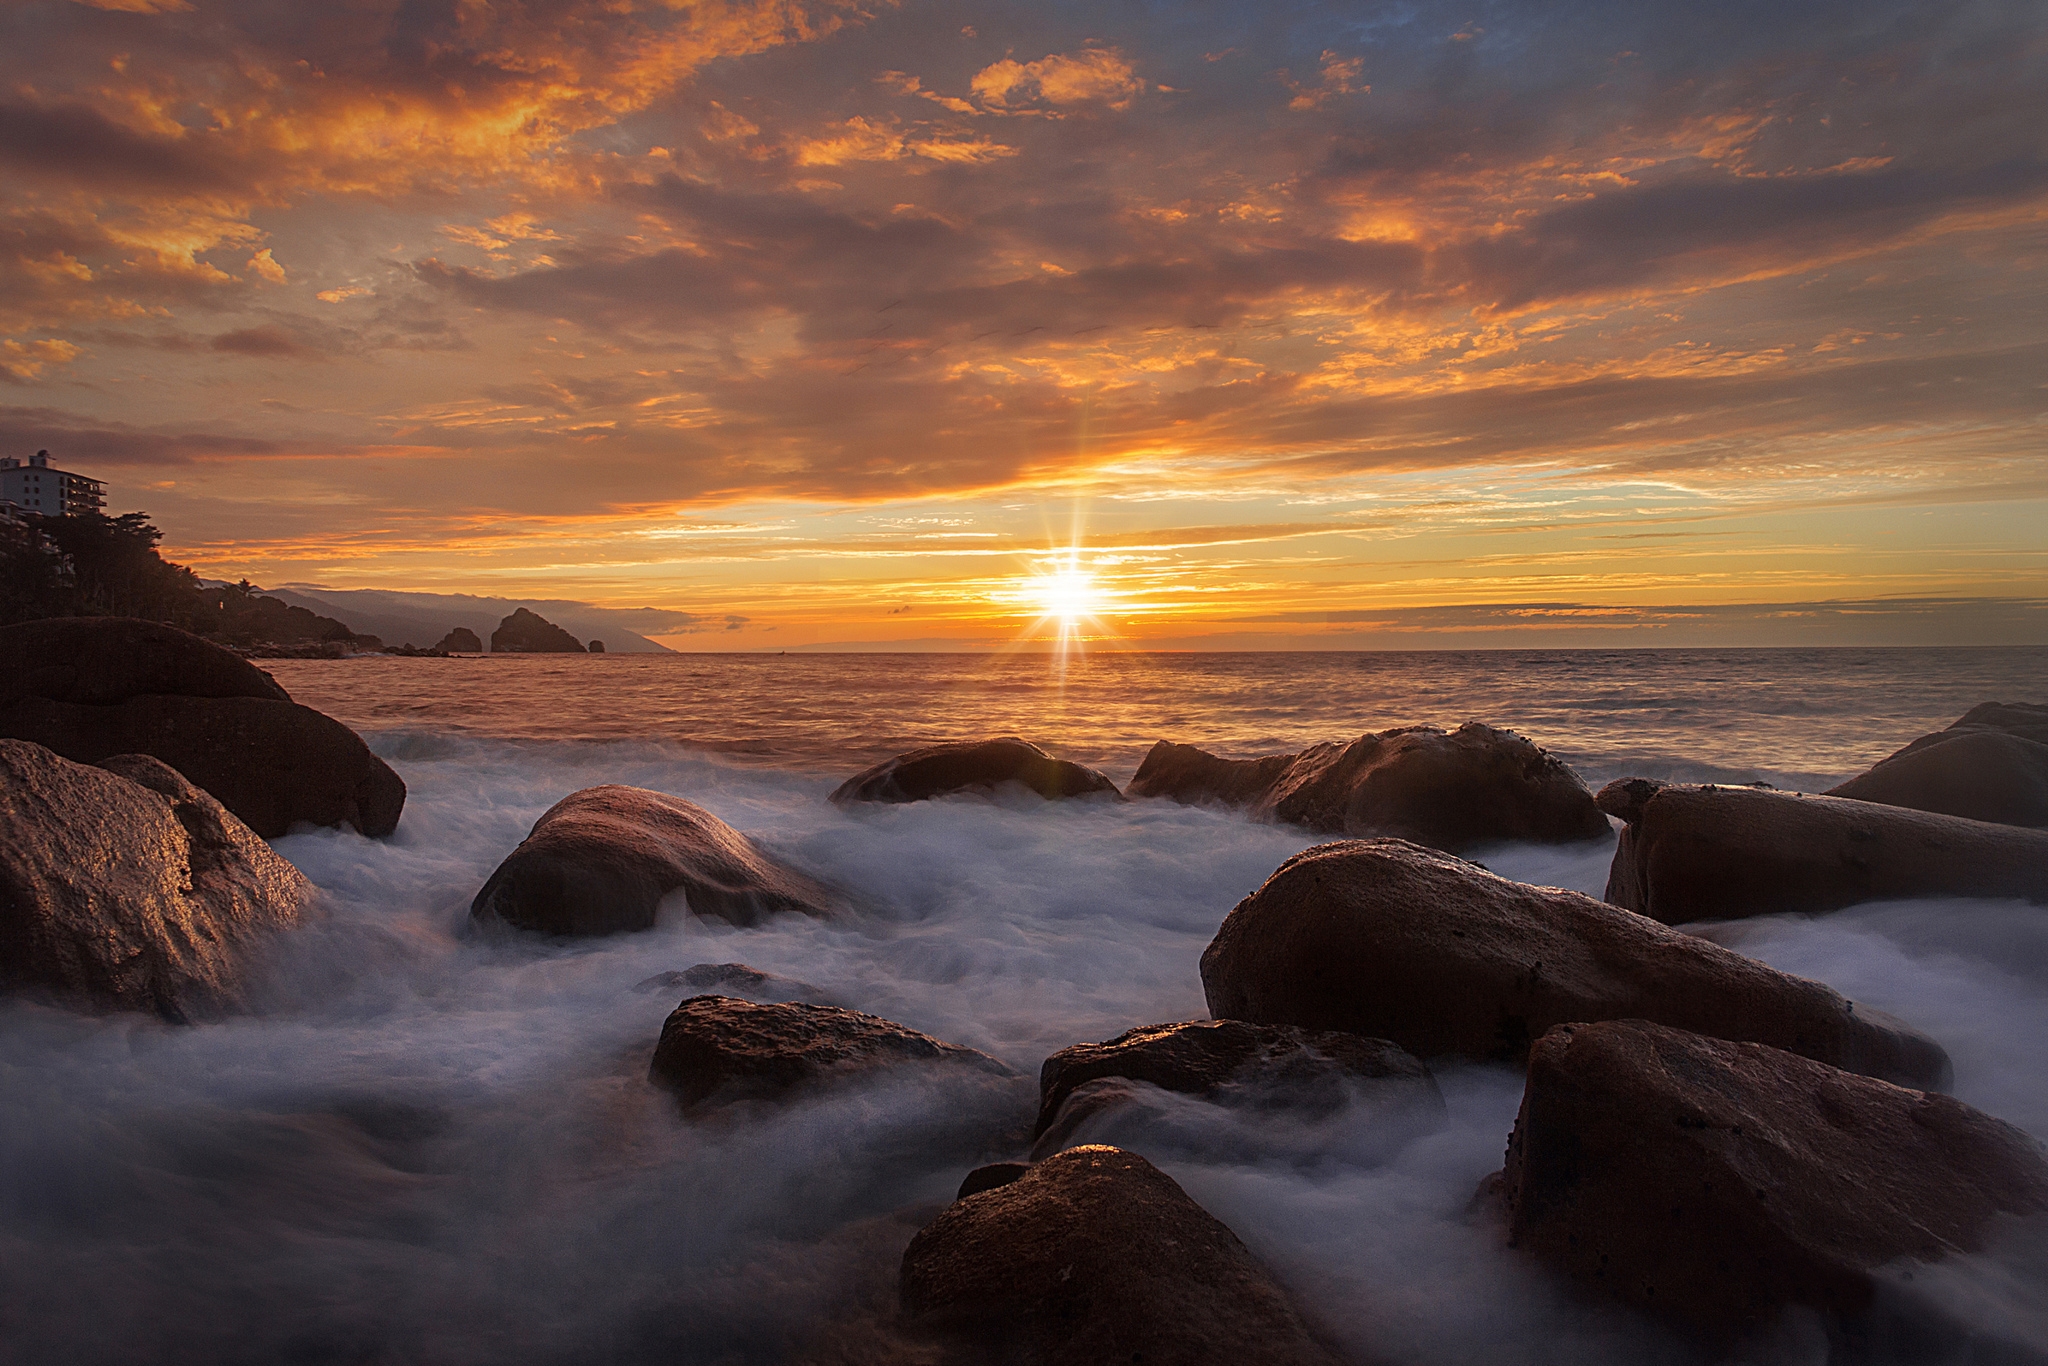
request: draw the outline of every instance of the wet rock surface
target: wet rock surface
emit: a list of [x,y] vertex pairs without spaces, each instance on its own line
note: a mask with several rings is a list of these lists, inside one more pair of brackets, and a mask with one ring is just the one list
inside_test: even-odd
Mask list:
[[1448,1055],[1520,1062],[1534,1039],[1561,1023],[1638,1017],[1723,1038],[1769,1043],[1851,1071],[1932,1087],[1946,1084],[1949,1063],[1939,1045],[1898,1020],[1853,1004],[1824,985],[1776,971],[1739,954],[1575,892],[1511,882],[1464,860],[1402,840],[1366,840],[1321,845],[1294,856],[1230,913],[1200,961],[1210,1012],[1217,1017],[1351,1032],[1391,1040],[1425,1060]]
[[141,1010],[179,1021],[236,1008],[245,998],[247,957],[268,931],[296,922],[312,889],[304,877],[210,796],[157,759],[133,754],[110,757],[100,766],[76,764],[32,743],[0,739],[0,971],[0,985],[90,1007]]
[[1150,751],[1128,787],[1130,797],[1163,797],[1189,804],[1209,802],[1245,808],[1252,817],[1297,825],[1317,833],[1397,837],[1453,851],[1504,841],[1569,842],[1607,837],[1611,829],[1582,782],[1568,767],[1521,735],[1469,722],[1451,733],[1425,726],[1403,728],[1315,746],[1296,755],[1232,761],[1190,747],[1161,742]]
[[405,799],[405,784],[351,729],[330,717],[293,702],[269,675],[227,650],[176,628],[124,618],[35,621],[0,630],[0,733],[38,743],[76,762],[94,764],[115,754],[142,753],[155,756],[207,791],[260,836],[277,839],[299,821],[324,826],[349,825],[374,838],[395,830]]
[[472,900],[473,918],[561,935],[592,935],[651,929],[664,896],[681,891],[692,913],[744,925],[781,911],[827,916],[839,900],[825,885],[770,858],[744,835],[695,804],[666,794],[620,785],[605,785],[572,793],[542,815],[526,838],[499,866]]
[[1335,1361],[1282,1290],[1229,1229],[1188,1197],[1175,1182],[1140,1156],[1107,1146],[1073,1148],[1006,1182],[959,1199],[913,1239],[902,1260],[900,1294],[905,1326],[918,1337],[968,1355],[939,1358],[1004,1362],[1164,1362],[1242,1366],[1308,1366]]
[[1729,1043],[1637,1020],[1555,1028],[1532,1049],[1526,1091],[1499,1186],[1513,1243],[1588,1286],[1697,1328],[1728,1334],[1765,1323],[1788,1303],[1853,1315],[1870,1304],[1873,1271],[1902,1257],[1929,1261],[1979,1246],[1998,1215],[2048,1210],[2048,1160],[2027,1134],[1949,1097],[1891,1086],[1754,1043]]
[[870,767],[849,779],[830,795],[835,804],[916,802],[959,792],[988,791],[1002,784],[1017,783],[1049,800],[1102,794],[1114,798],[1122,796],[1112,781],[1099,771],[1049,755],[1039,747],[1014,736],[985,741],[948,743],[918,749]]
[[1922,736],[1863,773],[1823,794],[1997,823],[2037,828],[2048,826],[2048,705],[1984,703],[1944,730]]
[[1077,1089],[1099,1079],[1120,1078],[1144,1082],[1172,1092],[1209,1096],[1238,1083],[1256,1092],[1341,1093],[1347,1083],[1383,1083],[1385,1089],[1411,1093],[1414,1102],[1442,1114],[1443,1102],[1426,1067],[1404,1049],[1386,1040],[1340,1031],[1311,1031],[1285,1025],[1261,1025],[1238,1020],[1210,1020],[1137,1028],[1106,1042],[1076,1044],[1047,1057],[1040,1074],[1040,1107],[1033,1131],[1034,1139],[1048,1133]]
[[904,1064],[948,1064],[1007,1079],[1015,1075],[1005,1064],[976,1050],[943,1042],[883,1018],[838,1007],[793,1002],[764,1004],[707,994],[683,1001],[666,1019],[649,1069],[649,1080],[673,1091],[686,1108],[730,1101],[772,1099],[809,1086]]
[[2048,898],[2048,833],[1840,797],[1812,796],[1741,787],[1651,784],[1651,792],[1625,788],[1636,779],[1604,787],[1601,801],[1613,811],[1633,813],[1617,845],[1605,896],[1610,903],[1670,924],[1771,914],[1824,912],[1867,901],[1932,896]]

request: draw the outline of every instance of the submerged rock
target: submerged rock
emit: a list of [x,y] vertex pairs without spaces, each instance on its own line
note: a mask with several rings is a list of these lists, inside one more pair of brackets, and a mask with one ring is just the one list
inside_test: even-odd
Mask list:
[[707,994],[733,995],[753,1000],[774,1002],[803,1001],[816,1004],[836,1004],[826,992],[805,982],[757,969],[742,963],[709,964],[701,963],[684,970],[661,972],[636,983],[632,990],[639,993],[678,992],[691,996]]
[[484,648],[482,641],[473,630],[465,627],[457,627],[450,630],[437,644],[434,649],[448,653],[482,653]]
[[1566,842],[1606,837],[1611,829],[1582,782],[1564,763],[1516,733],[1468,722],[1452,733],[1424,725],[1368,734],[1347,744],[1330,742],[1296,754],[1237,761],[1223,759],[1193,747],[1160,742],[1150,751],[1128,788],[1130,797],[1164,796],[1186,804],[1209,802],[1246,808],[1252,817],[1298,825],[1317,833],[1398,837],[1453,851],[1501,841]]
[[1944,730],[1920,737],[1863,773],[1823,794],[1991,822],[2029,827],[2048,827],[2048,705],[1985,703]]
[[1931,896],[2048,898],[2048,833],[1844,798],[1716,786],[1662,785],[1636,779],[1603,788],[1602,804],[1629,822],[1618,843],[1605,894],[1610,903],[1669,924],[1770,914],[1825,912],[1866,901]]
[[1018,783],[1048,800],[1099,794],[1121,795],[1113,782],[1099,771],[1051,756],[1035,745],[1013,736],[980,742],[955,742],[923,747],[875,765],[850,778],[830,795],[838,805],[856,802],[908,803],[965,791],[984,791],[1006,783]]
[[115,754],[140,753],[155,756],[207,791],[261,837],[279,838],[298,822],[327,826],[347,824],[374,838],[395,830],[406,796],[404,782],[345,725],[293,701],[267,674],[224,648],[172,627],[127,618],[41,620],[0,630],[0,735],[32,741],[76,762],[94,764]]
[[692,913],[746,926],[778,911],[827,916],[837,900],[826,886],[771,859],[742,834],[694,803],[661,793],[620,785],[603,785],[570,794],[541,816],[526,839],[502,862],[472,901],[472,917],[555,934],[596,935],[652,928],[663,898],[681,889]]
[[989,1352],[989,1360],[1050,1363],[1167,1362],[1185,1366],[1306,1366],[1334,1361],[1285,1294],[1230,1230],[1142,1157],[1114,1147],[1071,1148],[1014,1178],[959,1199],[913,1239],[902,1260],[900,1295],[905,1324],[912,1332],[944,1344]]
[[149,1011],[176,1021],[233,1008],[244,1000],[246,957],[267,931],[296,922],[311,888],[304,877],[214,799],[157,759],[135,754],[108,757],[100,766],[77,765],[32,742],[0,740],[0,966],[0,987],[34,990],[88,1006]]
[[491,636],[491,653],[585,653],[584,646],[565,630],[522,606],[503,619]]
[[1033,1132],[1034,1139],[1053,1129],[1063,1107],[1079,1087],[1102,1078],[1127,1078],[1185,1094],[1212,1095],[1235,1083],[1247,1083],[1264,1092],[1291,1089],[1338,1090],[1348,1083],[1374,1083],[1409,1096],[1415,1104],[1443,1113],[1443,1100],[1429,1071],[1409,1053],[1390,1041],[1339,1031],[1310,1031],[1287,1025],[1266,1025],[1228,1019],[1149,1026],[1131,1030],[1107,1042],[1076,1044],[1047,1057],[1040,1074],[1040,1108]]
[[1901,1258],[1929,1261],[1980,1245],[1995,1216],[2048,1210],[2048,1160],[2027,1134],[1951,1098],[1869,1080],[1759,1043],[1734,1043],[1631,1020],[1562,1026],[1547,1033],[1532,1050],[1525,1093],[1501,1181],[1513,1242],[1586,1285],[1697,1328],[1727,1333],[1766,1323],[1786,1303],[1852,1315],[1871,1303],[1873,1270]]
[[966,1067],[1000,1077],[1014,1077],[1014,1072],[996,1059],[972,1049],[943,1042],[880,1017],[837,1007],[794,1002],[763,1004],[707,994],[683,1001],[667,1018],[650,1066],[649,1080],[674,1091],[686,1108],[735,1100],[776,1098],[805,1086],[903,1064],[940,1063]]
[[1449,1055],[1520,1062],[1534,1039],[1560,1023],[1639,1018],[1728,1039],[1768,1043],[1852,1071],[1923,1086],[1946,1085],[1949,1061],[1935,1042],[1885,1014],[1854,1005],[1823,984],[1798,978],[1579,893],[1512,882],[1469,862],[1401,840],[1367,840],[1320,845],[1293,857],[1231,911],[1200,961],[1210,1012],[1218,1017],[1387,1038],[1425,1059]]

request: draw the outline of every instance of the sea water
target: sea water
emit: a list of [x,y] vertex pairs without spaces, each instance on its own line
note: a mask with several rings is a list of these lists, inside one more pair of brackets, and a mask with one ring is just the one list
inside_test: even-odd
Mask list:
[[[273,943],[258,968],[256,1013],[190,1027],[0,1004],[0,1359],[25,1362],[444,1363],[852,1360],[888,1319],[901,1249],[975,1164],[1020,1155],[1042,1059],[1063,1045],[1206,1013],[1196,963],[1225,913],[1311,835],[1162,801],[1047,803],[1021,794],[840,811],[826,794],[865,763],[934,740],[1018,733],[1125,780],[1158,738],[1251,756],[1403,724],[1481,721],[1517,729],[1572,763],[1591,786],[1624,775],[1826,788],[1984,700],[2041,701],[2048,650],[2013,649],[1088,656],[637,656],[279,661],[273,671],[296,698],[353,724],[408,782],[406,814],[390,839],[308,829],[276,843],[322,890],[319,914]],[[1153,1158],[1244,1240],[1347,1351],[1384,1362],[1694,1362],[1700,1351],[1657,1323],[1575,1294],[1501,1240],[1471,1197],[1500,1161],[1522,1086],[1506,1067],[1438,1066],[1451,1120],[1436,1132],[1394,1132],[1364,1103],[1333,1115],[1233,1110],[1161,1093],[1110,1137]],[[568,792],[610,781],[687,796],[848,894],[859,912],[835,921],[784,916],[745,930],[675,912],[649,932],[573,942],[473,930],[468,900],[544,809]],[[2016,902],[1897,902],[1723,927],[1722,942],[1919,1024],[1949,1049],[1961,1099],[2048,1138],[2048,911]],[[912,1070],[690,1121],[644,1075],[672,995],[634,989],[657,972],[731,960],[803,980],[850,1005],[994,1054],[1019,1072],[1011,1083]],[[2018,1223],[1987,1252],[1889,1276],[1885,1310],[1905,1326],[1878,1349],[1898,1360],[2034,1360],[2048,1353],[2048,1242]],[[1497,847],[1476,855],[1505,875],[1599,894],[1613,845]],[[1820,1326],[1795,1315],[1746,1352],[1760,1361],[1825,1361]]]

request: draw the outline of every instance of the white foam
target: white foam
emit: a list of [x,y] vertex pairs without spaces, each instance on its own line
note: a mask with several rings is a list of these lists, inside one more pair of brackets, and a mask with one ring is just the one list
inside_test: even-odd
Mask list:
[[[177,1030],[133,1017],[84,1017],[17,1003],[0,1009],[0,1306],[25,1360],[135,1361],[137,1342],[220,1362],[391,1358],[459,1362],[708,1357],[774,1361],[794,1350],[808,1324],[877,1291],[924,1206],[945,1200],[969,1166],[1022,1151],[1039,1062],[1059,1046],[1205,1013],[1197,959],[1227,911],[1310,836],[1163,802],[944,801],[842,812],[824,801],[834,779],[736,768],[655,743],[506,743],[416,736],[385,742],[412,790],[400,832],[382,843],[335,831],[299,832],[277,846],[326,891],[325,917],[276,943],[259,1015]],[[1505,1069],[1445,1069],[1449,1126],[1388,1150],[1380,1135],[1326,1120],[1314,1145],[1249,1111],[1232,1116],[1228,1162],[1192,1158],[1186,1121],[1160,1160],[1358,1349],[1398,1361],[1644,1361],[1685,1355],[1662,1328],[1571,1296],[1465,1213],[1475,1185],[1498,1166],[1521,1086]],[[654,931],[580,943],[470,932],[467,899],[543,810],[567,792],[605,780],[645,785],[693,799],[854,897],[864,912],[836,923],[786,916],[749,930],[671,913]],[[1746,950],[1929,1028],[1956,1057],[1958,1094],[2039,1134],[2048,1134],[2048,946],[2038,907],[1925,901],[1740,928]],[[994,1054],[1025,1074],[1012,1084],[916,1070],[708,1123],[687,1123],[643,1075],[670,999],[630,990],[649,975],[703,961],[738,961],[814,984],[846,1003]],[[1502,874],[1599,892],[1607,848],[1489,850],[1479,857]]]

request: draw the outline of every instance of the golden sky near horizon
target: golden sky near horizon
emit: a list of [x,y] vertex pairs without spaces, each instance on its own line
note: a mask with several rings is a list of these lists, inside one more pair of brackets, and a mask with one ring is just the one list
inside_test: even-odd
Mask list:
[[681,649],[1011,640],[1031,628],[1054,549],[1076,544],[1103,641],[1203,646],[1788,639],[1824,617],[1823,639],[2048,641],[2048,18],[2038,4],[1068,4],[383,0],[306,5],[207,0],[19,0],[0,9],[8,73],[0,114],[0,454],[49,450],[164,526],[167,553],[212,576],[290,583],[568,599],[642,610],[647,633]]

